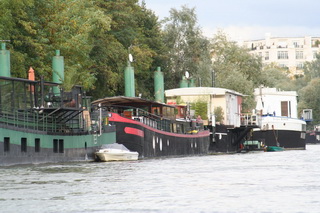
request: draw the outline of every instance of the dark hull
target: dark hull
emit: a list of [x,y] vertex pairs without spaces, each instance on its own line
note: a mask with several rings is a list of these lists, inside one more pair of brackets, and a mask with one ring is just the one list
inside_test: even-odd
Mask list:
[[306,143],[304,135],[305,133],[300,131],[280,130],[268,130],[264,131],[260,130],[261,131],[254,131],[252,136],[253,140],[258,140],[262,142],[267,146],[277,146],[277,142],[278,142],[280,147],[283,147],[287,149],[305,149],[306,147]]
[[243,130],[239,128],[228,129],[227,126],[223,125],[216,125],[215,130],[212,131],[215,132],[211,137],[211,141],[209,150],[211,154],[218,153],[234,153],[240,151],[240,144],[237,140],[241,134],[244,130]]
[[208,154],[209,144],[209,131],[204,131],[202,134],[200,133],[192,135],[193,134],[180,134],[170,133],[152,128],[141,123],[114,122],[116,126],[116,132],[117,142],[124,145],[132,151],[138,151],[140,160],[142,158],[170,156],[198,155],[204,154]]
[[319,138],[320,132],[316,131],[317,132],[307,132],[306,135],[306,143],[309,144],[319,144],[320,142]]
[[[0,166],[5,166],[25,164],[54,163],[61,162],[69,162],[95,160],[94,152],[101,147],[102,144],[115,143],[115,126],[107,126],[101,136],[90,134],[50,134],[43,132],[39,132],[15,129],[0,128]],[[53,143],[54,140],[63,141],[63,146],[55,150]],[[36,138],[41,142],[38,150],[36,150],[35,143]],[[10,138],[9,148],[5,145],[4,138]],[[22,138],[26,140],[26,146],[23,146],[20,142]]]
[[[49,163],[70,162],[90,160],[94,160],[94,152],[101,146],[91,147],[86,149],[84,148],[71,148],[65,149],[64,153],[53,153],[51,149],[42,148],[41,153],[34,152],[34,147],[28,147],[29,151],[21,153],[21,145],[13,145],[9,147],[11,148],[10,154],[0,153],[1,157],[0,158],[0,166],[20,165],[25,164],[34,164]],[[4,142],[0,142],[0,148],[2,151],[3,143]]]

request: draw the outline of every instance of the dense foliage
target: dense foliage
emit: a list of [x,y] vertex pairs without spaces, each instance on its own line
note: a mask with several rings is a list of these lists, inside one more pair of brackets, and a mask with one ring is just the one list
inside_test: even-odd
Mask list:
[[261,75],[262,69],[262,63],[261,59],[256,56],[249,54],[248,50],[242,47],[240,47],[234,42],[229,41],[224,33],[218,32],[212,40],[212,51],[213,65],[215,76],[215,86],[234,90],[246,95],[243,105],[243,108],[246,112],[255,107],[253,92],[255,88],[259,87],[262,83]]
[[204,86],[210,86],[211,81],[209,77],[212,69],[211,62],[209,41],[203,37],[200,28],[197,24],[197,20],[194,8],[190,9],[185,6],[183,6],[180,11],[173,9],[170,10],[170,16],[164,20],[163,40],[167,47],[166,58],[167,56],[166,66],[168,75],[166,75],[166,81],[167,87],[172,88],[179,86],[179,82],[187,71],[193,79],[198,80],[198,85]]
[[320,74],[320,55],[316,60],[305,64],[305,76],[294,79],[289,79],[283,70],[273,65],[263,67],[261,58],[251,55],[247,49],[238,46],[235,42],[229,41],[224,33],[219,32],[210,39],[204,37],[198,24],[195,8],[182,7],[181,10],[171,9],[169,17],[160,21],[153,11],[147,9],[144,2],[140,3],[136,0],[54,0],[50,1],[42,0],[0,0],[0,40],[6,40],[7,46],[11,52],[11,70],[12,76],[26,78],[28,69],[31,65],[35,70],[37,80],[42,76],[47,80],[52,79],[51,59],[54,54],[54,50],[59,49],[65,58],[65,75],[64,88],[68,89],[77,84],[82,84],[91,96],[96,99],[107,96],[120,95],[124,94],[123,71],[127,64],[129,52],[133,55],[136,81],[136,94],[140,94],[144,97],[153,99],[153,72],[159,65],[165,74],[165,89],[177,88],[184,72],[188,71],[198,86],[211,86],[214,79],[215,86],[234,90],[245,95],[244,110],[248,111],[255,107],[253,96],[253,89],[261,85],[288,90],[294,90],[299,91],[300,99],[300,109],[307,108],[314,109],[315,122],[320,122],[320,112],[317,108],[320,102],[317,97]]
[[319,124],[320,122],[320,96],[317,94],[320,94],[320,56],[318,53],[316,56],[316,60],[315,60],[311,62],[306,62],[305,65],[304,70],[305,74],[304,77],[297,79],[296,87],[297,87],[296,91],[298,91],[299,97],[299,103],[298,107],[300,112],[304,109],[312,109],[313,111],[313,122],[310,124]]

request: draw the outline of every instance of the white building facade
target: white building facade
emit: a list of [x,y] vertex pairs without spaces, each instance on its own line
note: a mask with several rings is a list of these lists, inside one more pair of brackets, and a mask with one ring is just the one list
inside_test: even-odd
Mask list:
[[309,62],[316,59],[316,54],[320,52],[320,37],[312,37],[308,36],[304,37],[272,37],[268,33],[265,38],[266,39],[246,41],[244,43],[245,47],[249,48],[251,54],[255,54],[261,56],[263,64],[269,64],[274,63],[283,68],[288,68],[291,76],[296,75],[303,75],[303,67],[305,62]]

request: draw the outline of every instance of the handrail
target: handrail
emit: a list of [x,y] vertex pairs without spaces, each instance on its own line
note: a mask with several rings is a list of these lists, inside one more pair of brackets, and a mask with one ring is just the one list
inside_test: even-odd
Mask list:
[[87,131],[83,128],[81,128],[78,122],[78,118],[75,118],[76,122],[71,121],[66,123],[58,123],[55,117],[51,116],[47,113],[42,112],[39,110],[29,111],[31,110],[12,110],[12,112],[8,112],[2,111],[0,113],[0,124],[10,127],[14,127],[19,128],[40,131],[53,132],[53,133],[69,131],[71,133],[76,132]]
[[[157,115],[151,113],[147,111],[140,108],[125,106],[127,107],[119,106],[113,106],[110,110],[111,112],[115,112],[119,114],[124,117],[127,117],[124,112],[126,111],[132,112],[128,114],[130,114],[130,118],[134,120],[136,120],[146,125],[156,129],[168,132],[171,132],[171,123],[172,123],[170,119]],[[191,127],[185,126],[183,132],[187,133],[192,131],[194,129]]]
[[248,126],[252,125],[257,126],[261,126],[261,115],[249,113],[245,113],[247,114],[242,114],[241,117],[241,125],[244,126]]

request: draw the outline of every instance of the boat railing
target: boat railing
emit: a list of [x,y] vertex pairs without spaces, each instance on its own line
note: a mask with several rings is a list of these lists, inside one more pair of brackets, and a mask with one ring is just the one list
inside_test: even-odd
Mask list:
[[261,115],[249,113],[245,113],[247,114],[242,114],[241,117],[241,125],[244,126],[259,126],[260,128],[261,124]]
[[147,111],[140,108],[130,107],[130,109],[127,108],[129,107],[124,108],[120,107],[117,107],[116,112],[123,116],[124,117],[138,121],[144,124],[153,128],[161,130],[170,132],[170,128],[171,120],[162,116],[150,113]]
[[37,131],[44,131],[54,133],[52,134],[59,133],[80,133],[86,130],[79,126],[79,122],[74,120],[78,119],[76,118],[71,120],[67,122],[60,122],[58,117],[50,116],[46,113],[41,110],[37,109],[33,109],[29,110],[12,110],[11,112],[3,111],[0,112],[0,125],[13,128],[19,128]]

